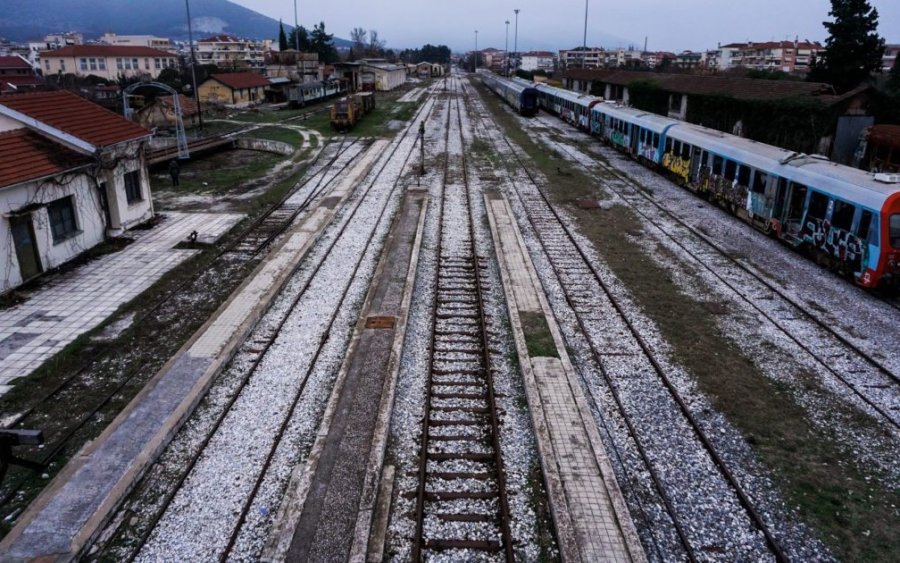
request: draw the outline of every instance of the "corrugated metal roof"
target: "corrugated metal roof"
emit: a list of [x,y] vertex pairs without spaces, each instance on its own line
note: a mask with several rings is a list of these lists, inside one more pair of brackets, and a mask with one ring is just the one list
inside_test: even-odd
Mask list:
[[26,128],[0,133],[0,188],[19,184],[27,181],[50,176],[69,170],[90,164],[91,159],[43,137]]
[[67,91],[52,91],[5,95],[0,98],[0,106],[5,106],[98,147],[107,146],[143,137],[149,136],[150,132],[125,118]]
[[240,72],[236,73],[213,74],[210,78],[219,82],[232,89],[240,89],[269,86],[269,82],[267,78],[259,74],[251,72]]

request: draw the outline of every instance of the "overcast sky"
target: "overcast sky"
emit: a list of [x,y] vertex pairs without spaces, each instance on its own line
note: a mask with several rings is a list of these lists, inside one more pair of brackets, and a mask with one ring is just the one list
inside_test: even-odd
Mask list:
[[[300,23],[308,28],[320,21],[325,21],[327,31],[346,39],[353,27],[373,28],[393,48],[417,47],[426,43],[447,45],[456,50],[472,50],[475,39],[474,30],[478,30],[478,47],[505,48],[505,20],[509,19],[509,49],[514,49],[514,8],[519,8],[518,47],[520,51],[567,48],[582,45],[585,0],[297,0]],[[735,41],[768,41],[796,37],[824,41],[827,33],[821,23],[829,18],[830,0],[589,0],[588,45],[623,46],[633,43],[641,49],[646,35],[649,50],[700,50]],[[879,13],[879,33],[891,43],[900,43],[900,0],[869,0]],[[293,0],[230,0],[287,23],[293,23]]]

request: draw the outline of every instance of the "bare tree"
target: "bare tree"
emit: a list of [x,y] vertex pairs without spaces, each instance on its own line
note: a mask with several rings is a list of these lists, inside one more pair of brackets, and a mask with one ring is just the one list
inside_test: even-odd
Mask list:
[[378,57],[382,55],[384,51],[386,43],[384,40],[379,40],[378,30],[369,30],[369,39],[367,49],[368,56],[373,57]]
[[352,43],[352,47],[358,54],[363,54],[367,47],[367,31],[359,26],[351,30],[350,37]]

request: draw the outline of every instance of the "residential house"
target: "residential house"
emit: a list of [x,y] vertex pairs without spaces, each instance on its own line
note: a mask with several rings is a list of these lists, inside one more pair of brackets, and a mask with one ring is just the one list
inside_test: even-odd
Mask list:
[[[150,130],[157,129],[174,130],[177,124],[174,99],[172,95],[156,96],[152,102],[146,104],[135,113],[135,120],[143,127]],[[199,111],[197,103],[193,99],[178,93],[178,101],[184,127],[190,128],[199,124]]]
[[560,65],[564,68],[576,68],[595,69],[604,68],[606,65],[607,53],[605,49],[601,48],[591,48],[577,47],[573,49],[559,51],[559,59]]
[[883,72],[890,72],[894,65],[898,55],[900,52],[900,44],[886,44],[882,62],[882,68]]
[[520,68],[525,71],[533,72],[538,70],[551,73],[555,70],[556,64],[556,58],[552,52],[546,51],[533,51],[521,54],[521,64]]
[[757,70],[775,70],[790,73],[803,73],[808,72],[812,60],[821,56],[825,49],[819,42],[801,41],[796,39],[792,41],[752,42],[742,43],[733,43],[720,47],[712,52],[709,63],[709,67],[718,71],[725,71],[738,67]]
[[688,70],[699,69],[705,65],[705,53],[695,52],[689,50],[685,50],[678,54],[673,62],[673,67],[683,70]]
[[149,47],[176,54],[177,50],[169,38],[158,37],[150,35],[118,35],[115,33],[107,33],[100,37],[100,42],[108,45]]
[[0,97],[0,293],[8,291],[48,270],[59,266],[101,242],[151,218],[153,209],[143,146],[151,134],[145,129],[70,92],[54,91],[14,94]]
[[214,74],[198,86],[199,99],[203,102],[214,104],[223,104],[241,107],[265,101],[265,90],[270,84],[267,78],[255,72],[238,72],[234,73]]
[[242,70],[253,70],[264,71],[266,65],[265,53],[271,50],[273,41],[269,40],[260,41],[249,39],[244,39],[228,34],[217,34],[197,41],[196,54],[199,64],[213,64],[221,69]]
[[507,62],[507,54],[505,51],[494,48],[488,48],[480,51],[481,55],[481,59],[480,66],[497,72],[505,70]]
[[42,84],[42,80],[36,74],[31,64],[23,57],[17,55],[15,56],[0,56],[0,94],[10,93],[33,88]]
[[93,45],[73,45],[54,50],[40,52],[45,76],[70,73],[79,76],[93,75],[111,81],[115,81],[122,77],[126,78],[146,76],[155,80],[163,69],[177,68],[177,58],[171,53],[147,47],[100,45]]

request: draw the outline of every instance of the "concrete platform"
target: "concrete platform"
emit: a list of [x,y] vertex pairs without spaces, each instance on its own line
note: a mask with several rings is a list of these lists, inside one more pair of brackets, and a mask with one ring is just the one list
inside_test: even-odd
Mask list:
[[[498,194],[488,194],[485,199],[492,235],[499,260],[517,350],[525,382],[526,395],[536,434],[541,463],[561,556],[564,561],[591,561],[641,562],[647,560],[605,452],[596,426],[566,351],[565,345],[507,200]],[[521,320],[523,314],[544,317],[553,337],[559,357],[530,357]]]
[[243,217],[237,214],[167,213],[162,223],[147,231],[135,230],[127,234],[136,240],[121,251],[101,257],[71,271],[57,276],[46,285],[30,293],[26,302],[0,312],[0,394],[7,391],[12,380],[29,374],[79,336],[100,324],[121,306],[138,296],[168,272],[200,251],[173,248],[196,230],[206,241],[215,242]]
[[368,173],[387,143],[383,141],[375,143],[329,195],[328,202],[314,209],[304,221],[290,230],[282,246],[272,252],[179,352],[171,359],[103,433],[72,460],[20,518],[15,527],[0,545],[3,561],[67,561],[73,559],[105,524],[136,482],[183,424],[219,373],[264,313],[357,185]]
[[407,192],[382,255],[362,313],[309,458],[294,471],[274,524],[271,538],[263,555],[264,561],[365,561],[381,477],[395,388],[427,206],[427,197],[422,193]]

